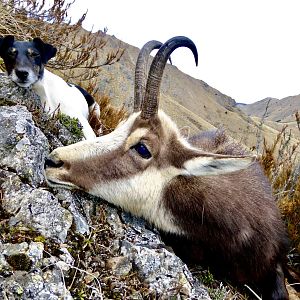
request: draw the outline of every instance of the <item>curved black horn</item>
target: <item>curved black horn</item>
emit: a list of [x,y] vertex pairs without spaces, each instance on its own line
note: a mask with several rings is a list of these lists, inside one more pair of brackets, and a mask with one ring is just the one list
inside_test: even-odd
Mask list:
[[197,49],[195,45],[189,38],[182,36],[178,36],[170,39],[162,45],[154,58],[152,63],[150,69],[147,82],[145,95],[144,100],[142,104],[142,108],[141,117],[144,119],[148,119],[157,114],[158,108],[159,98],[159,94],[162,77],[165,66],[168,59],[172,52],[179,47],[186,47],[190,49],[193,53],[195,60],[196,65],[198,65],[198,56]]
[[138,56],[136,64],[135,73],[134,99],[134,112],[140,111],[143,100],[146,88],[148,65],[148,61],[151,51],[155,49],[159,49],[161,47],[162,43],[158,41],[154,40],[150,40],[152,41],[147,42],[141,49]]

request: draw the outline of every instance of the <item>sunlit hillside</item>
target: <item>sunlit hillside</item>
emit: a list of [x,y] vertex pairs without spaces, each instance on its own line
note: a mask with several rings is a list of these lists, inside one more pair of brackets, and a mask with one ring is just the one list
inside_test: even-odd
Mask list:
[[[273,125],[273,123],[266,122],[262,127],[260,124],[260,118],[256,119],[249,116],[237,106],[235,100],[223,94],[216,89],[209,86],[203,81],[193,78],[186,74],[180,71],[180,66],[177,66],[168,64],[165,70],[161,90],[161,100],[160,107],[173,117],[179,126],[189,126],[192,134],[202,130],[214,128],[224,127],[232,137],[249,147],[255,147],[257,144],[257,136],[259,131],[265,137],[268,143],[272,142],[281,128],[280,124]],[[134,73],[134,68],[139,49],[117,39],[116,37],[107,35],[107,45],[108,49],[115,49],[120,46],[125,49],[125,51],[119,62],[115,64],[103,67],[99,75],[99,81],[100,91],[104,94],[108,94],[115,105],[123,105],[130,110],[133,101]],[[201,57],[201,50],[199,54]]]

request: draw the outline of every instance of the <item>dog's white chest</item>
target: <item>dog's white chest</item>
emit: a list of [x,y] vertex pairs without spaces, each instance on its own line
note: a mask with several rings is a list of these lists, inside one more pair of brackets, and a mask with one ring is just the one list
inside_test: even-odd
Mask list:
[[78,114],[80,114],[86,118],[88,118],[89,112],[87,103],[85,99],[81,93],[76,87],[68,85],[63,79],[59,77],[45,69],[43,78],[36,82],[33,86],[33,88],[40,97],[43,105],[48,113],[54,113],[58,108],[61,112],[73,117],[78,117]]

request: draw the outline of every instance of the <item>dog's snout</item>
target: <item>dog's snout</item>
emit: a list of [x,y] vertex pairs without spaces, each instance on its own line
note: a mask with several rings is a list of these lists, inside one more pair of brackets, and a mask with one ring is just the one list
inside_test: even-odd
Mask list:
[[22,70],[16,70],[15,72],[18,78],[22,80],[26,80],[27,79],[29,74],[28,71]]
[[54,159],[47,157],[49,158],[45,158],[44,166],[45,170],[47,167],[58,168],[62,166],[63,166],[64,162],[60,160],[56,161]]

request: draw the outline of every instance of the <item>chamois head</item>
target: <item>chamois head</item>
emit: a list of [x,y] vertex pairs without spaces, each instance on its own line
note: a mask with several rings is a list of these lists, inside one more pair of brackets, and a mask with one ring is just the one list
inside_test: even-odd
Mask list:
[[[151,65],[147,82],[144,100],[140,95],[135,97],[135,111],[142,101],[141,111],[133,113],[126,121],[122,123],[111,133],[91,141],[85,141],[68,146],[55,149],[45,163],[45,171],[48,184],[54,187],[77,188],[98,196],[135,214],[146,218],[159,227],[172,232],[181,232],[173,218],[164,211],[160,204],[164,189],[173,178],[180,176],[218,175],[243,169],[249,166],[253,161],[253,157],[236,157],[205,152],[191,146],[182,138],[176,125],[164,112],[158,111],[159,93],[160,85],[165,65],[170,55],[176,48],[184,46],[189,48],[193,53],[197,65],[198,56],[196,47],[192,41],[185,37],[175,37],[166,42],[158,51]],[[147,58],[154,45],[144,48]],[[136,79],[137,86],[142,87],[145,80],[141,79],[139,84]],[[139,94],[143,95],[143,91]]]
[[[140,92],[135,94],[135,111],[110,134],[94,139],[55,149],[45,161],[45,173],[48,184],[54,187],[81,189],[89,193],[100,197],[138,216],[144,217],[159,229],[171,237],[171,244],[181,256],[193,262],[199,262],[204,258],[215,264],[219,270],[224,270],[226,276],[235,279],[240,283],[257,284],[266,299],[287,299],[281,263],[285,254],[285,231],[268,182],[254,157],[245,155],[236,155],[235,151],[230,150],[227,154],[215,153],[209,148],[213,144],[198,138],[190,144],[180,133],[175,123],[162,111],[158,110],[160,85],[166,63],[171,53],[178,47],[186,47],[191,50],[197,65],[198,57],[196,46],[190,39],[181,36],[172,38],[160,47],[152,62],[148,76],[145,72],[137,72],[136,79],[135,92],[140,87]],[[137,68],[145,68],[151,51],[156,44],[151,43],[140,51],[145,54],[144,59],[138,61]],[[144,81],[147,85],[144,91]]]

